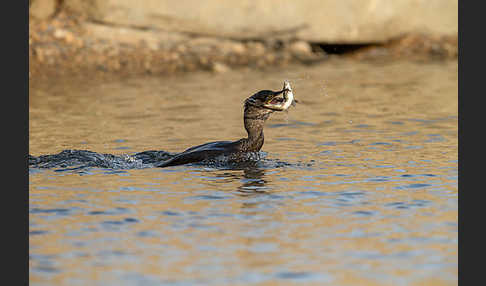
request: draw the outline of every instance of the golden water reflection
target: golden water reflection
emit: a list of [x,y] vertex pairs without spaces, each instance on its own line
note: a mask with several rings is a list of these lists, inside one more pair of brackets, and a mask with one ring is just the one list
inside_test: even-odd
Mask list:
[[126,154],[147,150],[181,151],[190,146],[214,140],[234,140],[245,136],[240,108],[245,97],[260,89],[279,89],[284,78],[290,80],[300,103],[287,114],[273,114],[265,129],[265,159],[255,165],[240,169],[217,169],[201,166],[181,166],[164,169],[119,170],[91,169],[82,172],[54,170],[29,170],[30,278],[32,285],[261,285],[457,285],[457,185],[457,62],[422,63],[404,62],[373,64],[349,61],[331,61],[317,66],[292,68],[284,71],[267,73],[240,70],[218,75],[199,73],[178,77],[131,78],[104,82],[75,80],[52,83],[30,83],[29,113],[30,155],[57,153],[64,149],[85,149],[103,153]]

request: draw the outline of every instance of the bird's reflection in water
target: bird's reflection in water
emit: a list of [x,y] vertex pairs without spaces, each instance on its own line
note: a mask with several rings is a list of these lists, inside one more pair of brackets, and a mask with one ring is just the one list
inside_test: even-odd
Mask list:
[[267,185],[269,182],[269,178],[265,176],[266,168],[262,167],[259,162],[245,162],[224,170],[210,171],[204,171],[204,176],[207,180],[206,183],[210,186],[216,187],[220,190],[225,190],[226,188],[229,192],[232,188],[234,192],[235,183],[240,183],[240,185],[236,187],[236,195],[243,197],[249,197],[266,194],[269,194],[270,189]]
[[267,193],[269,189],[265,186],[268,180],[264,179],[265,174],[265,170],[257,167],[255,168],[247,168],[243,170],[243,178],[240,179],[242,183],[237,189],[238,195],[246,197],[253,196]]

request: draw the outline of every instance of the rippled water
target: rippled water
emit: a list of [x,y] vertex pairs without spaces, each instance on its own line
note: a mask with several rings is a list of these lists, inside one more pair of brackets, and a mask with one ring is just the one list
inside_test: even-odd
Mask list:
[[405,62],[371,63],[337,60],[310,67],[290,67],[283,71],[260,72],[240,70],[217,75],[200,73],[171,77],[166,76],[99,80],[60,79],[41,83],[31,82],[29,102],[30,155],[55,154],[65,149],[79,149],[118,155],[127,155],[146,150],[182,151],[191,146],[217,140],[236,140],[246,135],[242,122],[242,104],[246,97],[261,89],[280,89],[284,79],[290,79],[299,104],[287,113],[272,115],[265,126],[265,142],[259,162],[238,168],[218,168],[202,165],[136,169],[79,168],[29,169],[29,275],[31,285],[401,285],[456,285],[458,266],[458,176],[457,61],[424,63]]

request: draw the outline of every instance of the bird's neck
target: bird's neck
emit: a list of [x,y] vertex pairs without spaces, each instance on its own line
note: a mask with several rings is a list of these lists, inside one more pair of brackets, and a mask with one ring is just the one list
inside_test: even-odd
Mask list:
[[245,128],[248,134],[247,138],[243,139],[244,141],[245,151],[257,152],[262,148],[264,141],[264,136],[263,129],[265,120],[269,116],[255,117],[246,117],[245,115],[244,122]]

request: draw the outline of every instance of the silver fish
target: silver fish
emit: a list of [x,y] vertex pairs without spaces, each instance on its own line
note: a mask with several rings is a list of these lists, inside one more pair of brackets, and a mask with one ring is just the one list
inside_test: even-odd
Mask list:
[[278,111],[286,111],[291,105],[295,106],[297,101],[294,99],[294,95],[289,81],[285,80],[284,82],[284,86],[282,90],[283,98],[274,98],[268,103],[263,105],[266,107],[273,110]]

